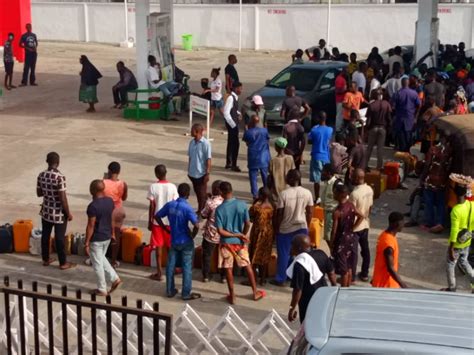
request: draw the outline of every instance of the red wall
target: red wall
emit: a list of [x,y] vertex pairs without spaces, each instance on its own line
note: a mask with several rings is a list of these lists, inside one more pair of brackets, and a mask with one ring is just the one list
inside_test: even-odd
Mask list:
[[[19,41],[22,33],[26,32],[25,27],[26,23],[31,23],[31,7],[30,0],[0,0],[0,45],[3,45],[7,38],[9,32],[13,32],[15,36],[13,49],[14,55],[18,61],[23,62],[24,58],[24,51],[19,46]],[[33,33],[34,31],[34,23],[33,25]]]

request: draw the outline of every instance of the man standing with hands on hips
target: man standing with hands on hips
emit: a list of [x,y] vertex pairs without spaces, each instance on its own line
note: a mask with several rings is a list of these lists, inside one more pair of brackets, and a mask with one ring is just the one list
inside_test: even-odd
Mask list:
[[22,81],[20,86],[26,86],[28,82],[28,73],[29,75],[30,86],[37,86],[36,82],[35,71],[36,64],[37,58],[37,51],[38,43],[36,34],[33,33],[31,24],[27,23],[26,26],[26,30],[27,32],[22,35],[20,41],[20,47],[25,49],[25,58],[23,74]]

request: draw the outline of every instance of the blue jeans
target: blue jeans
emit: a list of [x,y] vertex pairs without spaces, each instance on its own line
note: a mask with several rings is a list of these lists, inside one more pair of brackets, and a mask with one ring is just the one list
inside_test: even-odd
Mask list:
[[165,97],[174,96],[179,90],[179,84],[173,81],[168,81],[170,82],[166,82],[158,87],[158,89],[162,92]]
[[424,207],[424,221],[430,228],[439,224],[444,226],[445,222],[445,190],[432,190],[427,188],[423,190]]
[[469,251],[470,247],[469,246],[463,249],[454,249],[454,261],[449,260],[449,256],[447,259],[447,271],[448,287],[453,290],[457,289],[456,288],[455,269],[456,264],[459,263],[466,274],[466,276],[470,278],[471,287],[474,291],[474,272],[468,260]]
[[286,272],[290,259],[291,244],[294,237],[301,234],[308,235],[308,229],[299,229],[299,230],[289,233],[284,234],[279,232],[276,236],[277,252],[277,273],[274,279],[278,282],[285,282],[287,278]]
[[260,172],[263,184],[263,186],[266,186],[267,184],[268,170],[268,166],[267,168],[259,169],[250,169],[249,167],[249,177],[252,197],[255,198],[258,196],[258,181],[257,183],[258,176],[258,172]]
[[97,289],[102,292],[108,293],[107,284],[107,280],[111,283],[115,282],[119,278],[113,267],[110,264],[106,257],[106,253],[110,243],[110,239],[105,241],[90,242],[90,257],[93,269],[97,277]]
[[168,261],[166,269],[166,291],[168,296],[171,296],[175,294],[175,283],[174,276],[177,259],[181,257],[182,261],[182,272],[183,278],[182,291],[181,293],[183,298],[187,297],[191,294],[192,282],[192,265],[194,250],[194,242],[189,242],[189,243],[177,245],[172,245],[168,253]]

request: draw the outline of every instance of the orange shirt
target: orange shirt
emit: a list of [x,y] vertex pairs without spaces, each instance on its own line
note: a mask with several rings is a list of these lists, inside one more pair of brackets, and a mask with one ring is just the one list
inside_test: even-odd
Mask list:
[[122,199],[124,191],[124,182],[120,180],[115,181],[110,179],[104,179],[103,181],[105,186],[104,193],[104,194],[109,197],[113,199],[114,205],[116,209],[120,208],[122,205]]
[[363,96],[361,92],[351,93],[353,92],[347,92],[344,97],[343,104],[347,104],[352,108],[348,109],[344,107],[343,114],[343,118],[346,120],[350,120],[350,113],[352,109],[359,110],[361,104],[364,100]]
[[398,242],[394,235],[384,231],[379,237],[377,244],[374,271],[372,282],[372,287],[391,288],[400,288],[399,284],[391,276],[388,271],[384,254],[384,250],[389,247],[393,249],[393,267],[395,271],[398,271],[399,262],[398,264],[399,253]]

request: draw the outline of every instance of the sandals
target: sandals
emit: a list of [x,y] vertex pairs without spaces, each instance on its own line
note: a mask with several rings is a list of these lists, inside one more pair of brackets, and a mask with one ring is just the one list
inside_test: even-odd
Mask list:
[[235,297],[232,297],[230,294],[226,296],[226,300],[232,305],[235,305]]
[[254,296],[254,301],[258,301],[264,298],[265,296],[266,298],[266,292],[263,290],[257,290],[256,294]]
[[88,292],[92,295],[94,295],[104,297],[108,296],[109,295],[105,292],[103,292],[97,289],[95,289]]
[[159,281],[159,282],[163,281],[163,277],[162,275],[160,276],[156,273],[154,274],[152,274],[148,277],[152,280]]
[[74,263],[66,263],[66,264],[59,266],[60,270],[67,270],[72,268],[76,268],[74,267],[78,266]]
[[182,297],[182,299],[186,301],[199,299],[201,298],[201,294],[197,293],[191,293],[190,295],[186,297]]
[[47,261],[43,261],[42,265],[44,266],[48,266],[57,260],[53,258],[51,258]]
[[123,283],[124,282],[120,279],[118,279],[112,283],[111,288],[109,291],[109,295],[110,294],[119,288]]

